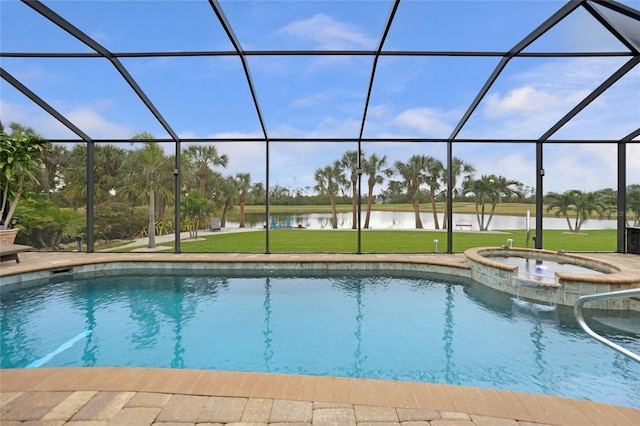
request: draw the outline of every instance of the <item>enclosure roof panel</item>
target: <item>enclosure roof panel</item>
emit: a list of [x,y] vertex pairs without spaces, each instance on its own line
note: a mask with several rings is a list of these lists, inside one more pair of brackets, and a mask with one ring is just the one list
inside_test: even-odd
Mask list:
[[[638,69],[640,36],[640,1],[430,1],[391,0],[317,1],[220,1],[212,0],[111,2],[113,1],[0,1],[2,122],[18,121],[34,126],[44,137],[53,140],[69,139],[69,132],[82,139],[126,140],[142,130],[170,140],[331,140],[360,141],[364,139],[445,141],[480,140],[532,141],[559,138],[588,141],[593,134],[617,141],[627,129],[638,129],[637,114],[615,113],[632,107],[640,96]],[[584,110],[598,111],[616,131],[603,131],[601,121],[582,119]]]

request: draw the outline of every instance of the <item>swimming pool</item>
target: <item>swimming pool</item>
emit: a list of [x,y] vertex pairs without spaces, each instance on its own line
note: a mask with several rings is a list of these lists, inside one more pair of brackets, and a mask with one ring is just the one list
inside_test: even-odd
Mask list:
[[[59,277],[54,282],[24,290],[3,292],[1,300],[1,368],[52,366],[141,366],[307,374],[445,383],[522,391],[577,398],[640,408],[640,365],[587,337],[576,325],[571,310],[560,306],[552,310],[518,300],[469,281],[453,281],[442,276],[404,273],[383,274],[317,272],[312,273],[275,271],[241,275],[236,271],[197,273],[190,271],[128,271],[119,275]],[[599,330],[618,344],[640,352],[639,334],[601,326]],[[637,317],[618,319],[637,321]]]

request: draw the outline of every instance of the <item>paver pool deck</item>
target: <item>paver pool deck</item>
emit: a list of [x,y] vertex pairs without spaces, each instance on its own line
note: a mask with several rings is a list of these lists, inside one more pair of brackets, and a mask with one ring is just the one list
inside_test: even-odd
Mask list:
[[[640,410],[618,406],[535,394],[470,387],[423,383],[299,375],[191,370],[107,367],[63,368],[0,369],[0,425],[75,425],[79,426],[118,425],[290,425],[451,425],[640,425]],[[96,262],[143,261],[154,262],[181,261],[232,262],[242,261],[263,262],[337,261],[342,262],[418,262],[461,268],[467,268],[464,254],[374,254],[354,255],[332,254],[267,254],[77,253],[53,253],[31,252],[20,254],[20,264],[14,261],[0,262],[0,277],[11,275]],[[640,277],[640,256],[630,254],[598,253],[589,256],[638,271]]]

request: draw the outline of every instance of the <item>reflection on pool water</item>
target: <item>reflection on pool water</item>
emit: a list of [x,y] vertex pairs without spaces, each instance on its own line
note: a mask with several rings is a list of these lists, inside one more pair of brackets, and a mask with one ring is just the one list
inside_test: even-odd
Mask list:
[[578,274],[587,274],[598,275],[604,273],[590,268],[567,263],[563,263],[547,260],[539,260],[521,257],[511,256],[491,256],[492,260],[509,265],[518,267],[518,274],[528,276],[536,276],[548,278],[554,278],[556,272],[560,272]]
[[[640,365],[592,339],[579,329],[569,308],[543,309],[471,282],[453,281],[440,276],[408,275],[305,273],[300,271],[288,274],[281,272],[241,276],[236,272],[211,273],[130,271],[122,275],[65,279],[19,291],[1,293],[1,368],[52,366],[141,366],[288,373],[432,382],[505,389],[577,398],[640,408]],[[602,326],[597,330],[621,345],[640,353],[640,334]]]

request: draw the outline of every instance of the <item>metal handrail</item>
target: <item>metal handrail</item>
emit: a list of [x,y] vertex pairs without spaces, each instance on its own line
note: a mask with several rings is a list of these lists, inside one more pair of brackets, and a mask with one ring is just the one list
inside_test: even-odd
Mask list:
[[622,298],[640,296],[640,288],[632,289],[595,294],[580,296],[574,305],[574,314],[579,325],[586,333],[602,343],[640,363],[640,355],[637,354],[614,343],[593,331],[586,323],[582,310],[582,305],[589,301],[617,298]]

